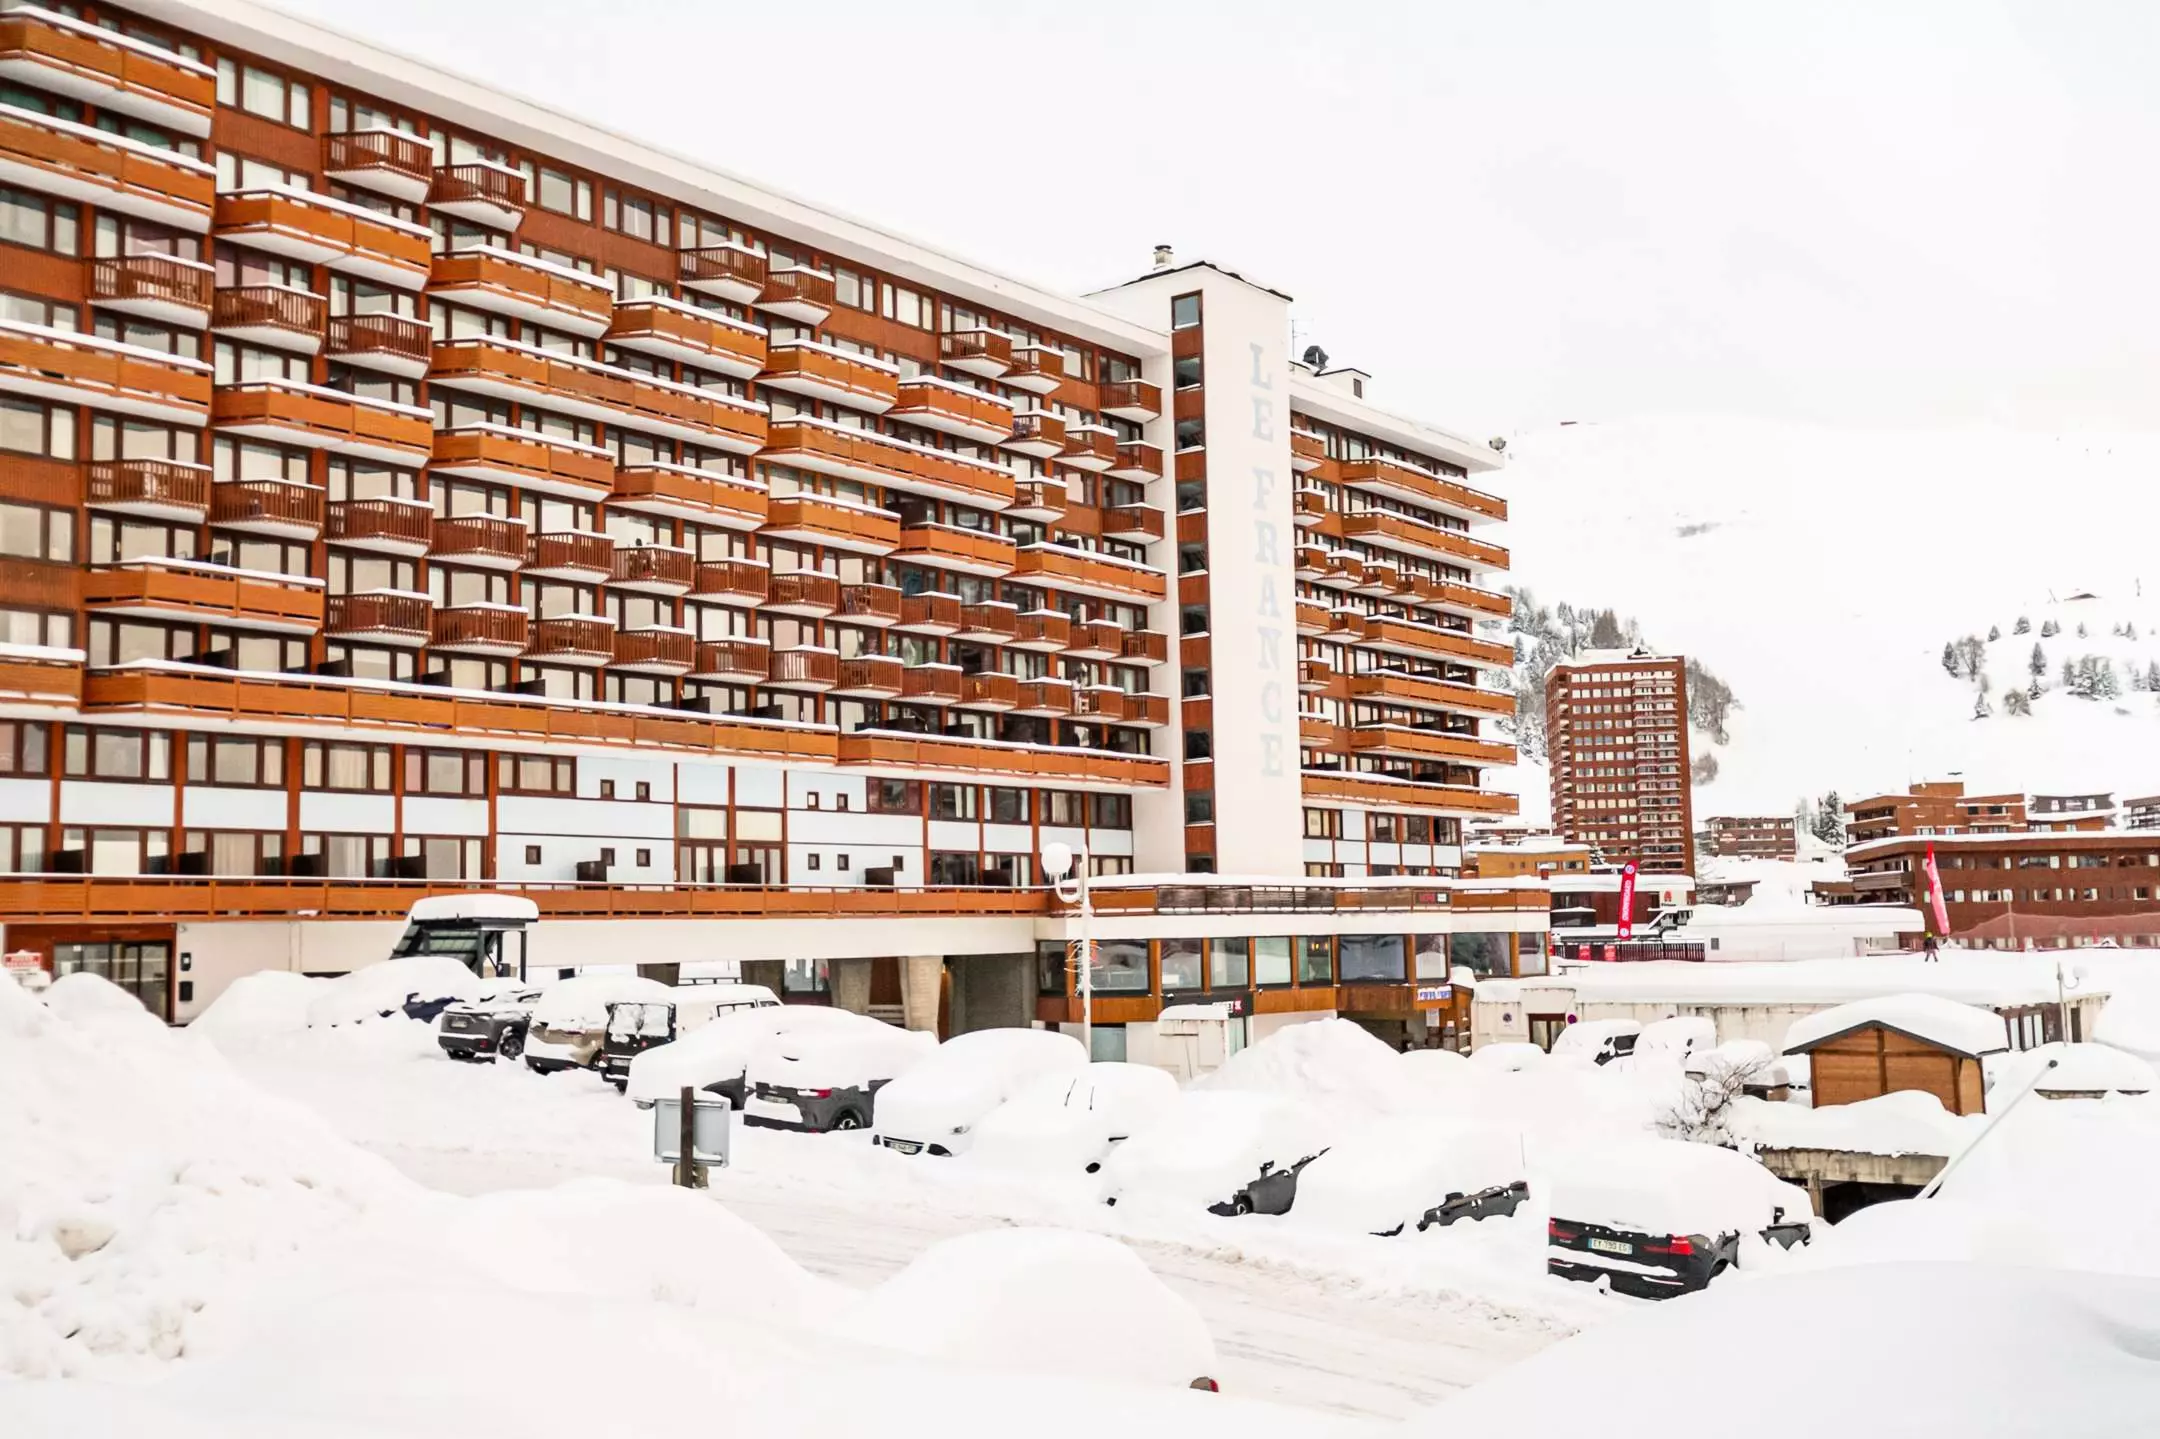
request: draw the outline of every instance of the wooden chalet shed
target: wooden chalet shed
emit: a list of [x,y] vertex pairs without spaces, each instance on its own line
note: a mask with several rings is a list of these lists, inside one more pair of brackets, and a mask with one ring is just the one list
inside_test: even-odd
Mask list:
[[1967,1115],[1985,1111],[1982,1056],[2007,1050],[2007,1027],[2002,1017],[1991,1011],[1924,994],[1902,994],[1858,1001],[1831,1008],[1791,1024],[1782,1052],[1809,1057],[1813,1104],[1818,1108],[1876,1098],[1893,1091],[1918,1090],[1933,1094],[1950,1114]]

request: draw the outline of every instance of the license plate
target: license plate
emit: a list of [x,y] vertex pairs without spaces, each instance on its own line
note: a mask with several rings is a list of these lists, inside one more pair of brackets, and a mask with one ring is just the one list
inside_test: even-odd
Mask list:
[[885,1143],[891,1149],[902,1154],[911,1155],[919,1153],[922,1147],[919,1142],[887,1139]]
[[1590,1250],[1617,1255],[1633,1254],[1633,1245],[1624,1242],[1593,1237],[1588,1240]]

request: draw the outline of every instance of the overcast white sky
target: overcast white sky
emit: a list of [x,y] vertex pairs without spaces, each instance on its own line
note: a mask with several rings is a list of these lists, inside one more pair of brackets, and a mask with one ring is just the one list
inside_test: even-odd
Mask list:
[[2159,185],[2160,5],[2133,0],[1754,3],[1750,0],[1429,0],[1419,3],[1132,0],[857,0],[753,5],[713,0],[279,0],[287,8],[1033,279],[1079,291],[1137,273],[1158,241],[1235,266],[1295,295],[1299,337],[1379,376],[1378,398],[1479,435],[1563,419],[1706,410],[1858,424],[2160,428]]

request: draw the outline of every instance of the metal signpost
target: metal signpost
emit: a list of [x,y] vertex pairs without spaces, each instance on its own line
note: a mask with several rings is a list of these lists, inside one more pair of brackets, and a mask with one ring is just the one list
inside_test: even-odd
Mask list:
[[707,1094],[686,1085],[676,1098],[658,1099],[654,1105],[654,1151],[656,1159],[673,1164],[673,1183],[680,1187],[699,1189],[707,1188],[709,1167],[728,1168],[731,1127],[729,1102],[723,1097]]

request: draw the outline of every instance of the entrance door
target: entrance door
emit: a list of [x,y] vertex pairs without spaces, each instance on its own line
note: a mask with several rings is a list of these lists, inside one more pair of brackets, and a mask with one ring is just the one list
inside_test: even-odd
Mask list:
[[80,971],[97,974],[136,996],[150,1013],[169,1023],[171,1018],[168,999],[171,947],[167,942],[57,943],[52,951],[55,978]]
[[1532,1014],[1528,1017],[1529,1041],[1549,1053],[1558,1036],[1567,1028],[1567,1020],[1564,1014]]

